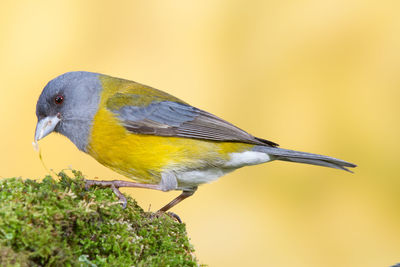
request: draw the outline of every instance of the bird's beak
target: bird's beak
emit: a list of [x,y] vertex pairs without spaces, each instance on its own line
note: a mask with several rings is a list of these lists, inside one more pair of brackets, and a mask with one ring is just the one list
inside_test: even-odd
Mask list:
[[52,132],[53,132],[57,124],[58,124],[60,120],[59,115],[55,115],[57,116],[49,116],[42,119],[37,123],[35,134],[35,142],[36,142],[45,137]]

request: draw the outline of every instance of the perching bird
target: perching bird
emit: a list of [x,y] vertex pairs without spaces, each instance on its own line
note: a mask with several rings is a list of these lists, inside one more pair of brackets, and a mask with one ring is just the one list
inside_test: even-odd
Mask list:
[[57,132],[69,138],[80,150],[89,154],[102,164],[121,174],[134,180],[136,182],[116,181],[88,181],[89,186],[94,184],[111,186],[118,197],[127,202],[117,188],[127,186],[154,189],[163,191],[182,190],[182,194],[159,210],[165,212],[194,193],[199,185],[213,181],[225,174],[244,166],[259,164],[275,160],[289,161],[324,166],[343,170],[356,165],[342,160],[326,156],[278,148],[276,143],[255,137],[224,120],[207,112],[194,107],[179,99],[162,91],[135,82],[96,73],[84,72],[68,72],[50,81],[43,90],[37,103],[36,112],[38,120],[35,135],[35,143],[52,132]]

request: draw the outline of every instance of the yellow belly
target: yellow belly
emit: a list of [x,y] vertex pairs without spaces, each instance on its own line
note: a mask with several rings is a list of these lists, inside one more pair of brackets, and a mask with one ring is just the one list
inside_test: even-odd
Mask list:
[[164,137],[149,135],[139,135],[128,132],[111,112],[104,108],[100,108],[95,116],[87,149],[88,153],[102,164],[123,175],[142,183],[148,183],[157,184],[161,179],[161,172],[170,170],[174,171],[195,170],[221,165],[227,161],[230,153],[244,151],[250,149],[254,145],[232,142],[222,142],[206,141],[187,138],[169,137]]

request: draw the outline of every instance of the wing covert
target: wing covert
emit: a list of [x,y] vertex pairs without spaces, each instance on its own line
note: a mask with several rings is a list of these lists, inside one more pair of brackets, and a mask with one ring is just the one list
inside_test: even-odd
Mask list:
[[[226,121],[219,118],[205,111],[198,109],[183,102],[177,102],[158,99],[145,106],[129,105],[125,105],[115,108],[115,106],[107,105],[110,110],[117,115],[127,130],[133,133],[163,136],[169,136],[217,141],[226,141],[239,142],[260,145],[278,146],[273,142],[255,137]],[[141,95],[131,94],[124,94],[124,97],[137,99]],[[121,92],[114,97],[121,97]],[[125,98],[125,103],[130,103]],[[113,101],[111,96],[109,101]]]

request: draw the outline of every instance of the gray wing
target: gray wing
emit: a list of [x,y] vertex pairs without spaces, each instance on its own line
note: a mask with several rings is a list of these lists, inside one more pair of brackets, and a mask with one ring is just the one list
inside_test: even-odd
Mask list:
[[122,122],[125,128],[132,133],[162,136],[169,136],[189,138],[218,141],[225,141],[240,142],[259,145],[277,146],[278,145],[270,141],[255,137],[224,120],[221,119],[209,113],[186,104],[170,101],[157,101],[151,103],[146,106],[138,106],[128,105],[117,108],[111,109]]

